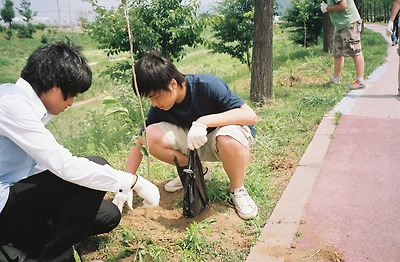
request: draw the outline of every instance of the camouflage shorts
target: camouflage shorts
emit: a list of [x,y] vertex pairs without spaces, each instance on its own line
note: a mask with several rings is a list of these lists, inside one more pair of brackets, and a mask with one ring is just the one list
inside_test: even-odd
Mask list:
[[357,55],[361,53],[361,41],[360,34],[362,27],[362,20],[359,20],[342,29],[338,31],[335,28],[333,38],[333,56],[336,57],[342,56],[347,57],[351,57]]

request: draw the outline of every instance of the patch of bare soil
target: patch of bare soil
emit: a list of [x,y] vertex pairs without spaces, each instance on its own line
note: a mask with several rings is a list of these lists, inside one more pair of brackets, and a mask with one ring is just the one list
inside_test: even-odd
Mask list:
[[[208,232],[206,236],[209,241],[217,243],[214,249],[226,249],[238,251],[249,250],[252,244],[252,238],[255,232],[250,232],[244,228],[243,220],[239,218],[231,204],[223,201],[209,205],[205,210],[194,218],[185,218],[182,213],[182,208],[183,190],[172,193],[166,192],[164,189],[165,182],[157,184],[160,190],[161,197],[159,206],[149,209],[144,208],[142,204],[142,199],[134,197],[134,210],[129,210],[125,205],[120,225],[109,234],[117,234],[125,228],[130,228],[137,232],[142,239],[151,239],[153,243],[166,249],[171,251],[172,254],[176,253],[176,246],[179,239],[185,238],[186,229],[195,221],[199,224],[203,221],[208,221]],[[83,252],[82,251],[84,260],[105,259],[108,257],[103,251],[94,246],[93,241],[88,240],[84,243]],[[129,248],[133,249],[137,249],[138,245],[142,245],[139,240],[138,243],[128,243]],[[108,252],[114,254],[122,251],[110,246]],[[133,261],[133,257],[121,259],[120,261]],[[176,261],[179,261],[179,255],[176,255]]]
[[280,247],[271,247],[266,249],[265,252],[271,257],[283,258],[285,262],[303,262],[301,261],[310,262],[345,262],[343,253],[338,250],[333,246],[326,246],[319,249],[314,250],[308,249],[299,249],[295,247],[290,248]]
[[286,261],[313,261],[334,262],[344,262],[345,258],[343,252],[334,246],[329,244],[319,237],[319,235],[309,228],[305,220],[300,222],[300,226],[298,230],[301,234],[295,237],[290,249],[288,249],[284,255]]
[[72,106],[77,107],[90,103],[97,101],[100,101],[101,97],[100,96],[98,97],[93,97],[83,100],[75,102],[74,102]]

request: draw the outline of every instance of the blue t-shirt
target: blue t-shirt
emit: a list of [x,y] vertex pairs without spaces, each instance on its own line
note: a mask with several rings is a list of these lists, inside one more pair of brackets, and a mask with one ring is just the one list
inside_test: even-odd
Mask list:
[[[186,90],[186,94],[184,100],[180,103],[175,103],[173,107],[167,111],[151,106],[147,114],[146,126],[164,121],[186,128],[190,128],[193,121],[195,121],[202,116],[224,112],[233,109],[238,108],[245,104],[245,101],[231,91],[227,84],[222,79],[210,74],[189,74],[185,76]],[[253,125],[249,126],[251,130],[253,137],[255,137],[255,130]],[[209,128],[208,131],[209,132],[216,128]]]

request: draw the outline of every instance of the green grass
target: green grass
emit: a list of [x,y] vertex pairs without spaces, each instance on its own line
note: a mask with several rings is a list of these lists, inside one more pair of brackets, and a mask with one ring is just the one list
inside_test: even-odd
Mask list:
[[[255,125],[257,132],[256,144],[252,150],[252,160],[248,169],[245,185],[259,206],[259,216],[251,221],[243,221],[243,232],[253,232],[253,241],[256,241],[261,229],[272,212],[284,189],[313,136],[314,132],[325,114],[333,108],[348,92],[347,85],[355,78],[355,68],[351,58],[346,58],[341,84],[327,88],[322,85],[331,78],[333,71],[333,58],[322,50],[322,45],[306,48],[291,43],[286,32],[276,29],[274,39],[273,102],[256,107],[249,101],[250,73],[246,66],[224,54],[210,54],[203,46],[188,50],[190,54],[175,64],[184,73],[212,73],[224,79],[233,90],[243,97],[259,116],[259,122]],[[129,148],[128,144],[133,133],[137,130],[140,117],[137,101],[130,87],[123,86],[108,79],[99,77],[100,72],[113,62],[108,60],[105,56],[88,37],[75,33],[70,37],[85,45],[84,53],[91,62],[99,62],[91,68],[94,72],[93,88],[77,100],[93,97],[102,97],[108,94],[115,96],[129,111],[130,119],[117,115],[105,117],[104,106],[99,102],[86,104],[82,106],[70,108],[60,116],[54,117],[48,125],[59,142],[76,154],[81,156],[95,154],[105,157],[116,168],[123,170]],[[201,251],[203,258],[211,260],[217,257],[224,257],[232,261],[242,261],[250,250],[243,252],[234,250],[218,249],[218,241],[224,241],[223,231],[220,239],[216,241],[205,240],[207,224],[193,224],[174,248],[166,248],[155,245],[150,236],[143,236],[129,228],[120,228],[106,235],[106,240],[98,240],[100,252],[105,253],[109,261],[115,261],[130,255],[134,252],[125,247],[120,253],[115,254],[108,251],[110,246],[124,247],[124,241],[128,238],[146,248],[135,251],[138,258],[152,258],[166,261],[177,252],[181,253],[182,261],[192,261],[194,255]],[[4,40],[4,33],[0,33],[0,52],[4,60],[0,62],[0,81],[5,82],[15,82],[27,57],[40,43],[40,33],[31,40],[22,41],[14,39],[10,42]],[[366,29],[362,39],[366,76],[383,63],[387,52],[387,44],[381,35]],[[228,200],[227,188],[229,183],[219,162],[213,165],[214,179],[207,184],[211,202],[215,203]],[[176,176],[175,169],[153,160],[151,171],[153,181],[163,181]],[[143,162],[139,170],[139,174],[146,175],[146,167]],[[149,107],[149,102],[144,99],[145,108]],[[195,239],[194,244],[190,242],[188,238]]]
[[39,30],[35,33],[32,39],[20,39],[14,35],[11,40],[6,40],[6,35],[4,32],[0,33],[0,82],[3,83],[8,82],[13,83],[18,79],[20,72],[23,68],[29,55],[37,48],[44,45],[41,42],[41,36],[46,35],[52,41],[56,39],[65,40],[66,36],[78,45],[85,46],[86,50],[82,53],[90,60],[92,58],[98,58],[98,56],[93,55],[93,53],[97,54],[102,51],[96,50],[96,44],[87,36],[80,33],[73,32],[63,33],[52,30],[45,29],[44,31]]

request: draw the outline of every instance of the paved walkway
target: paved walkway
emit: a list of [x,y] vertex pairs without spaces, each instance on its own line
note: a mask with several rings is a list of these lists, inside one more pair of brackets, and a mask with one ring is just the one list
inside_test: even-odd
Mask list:
[[[324,117],[321,123],[282,196],[262,232],[258,244],[253,247],[247,261],[384,261],[400,261],[400,175],[398,169],[400,165],[400,98],[397,94],[397,72],[399,65],[399,59],[395,47],[389,46],[387,61],[367,78],[367,89],[352,91],[328,114]],[[385,33],[386,27],[377,25],[365,25],[370,29],[382,33],[387,40]],[[334,125],[335,112],[343,113],[338,126]]]

